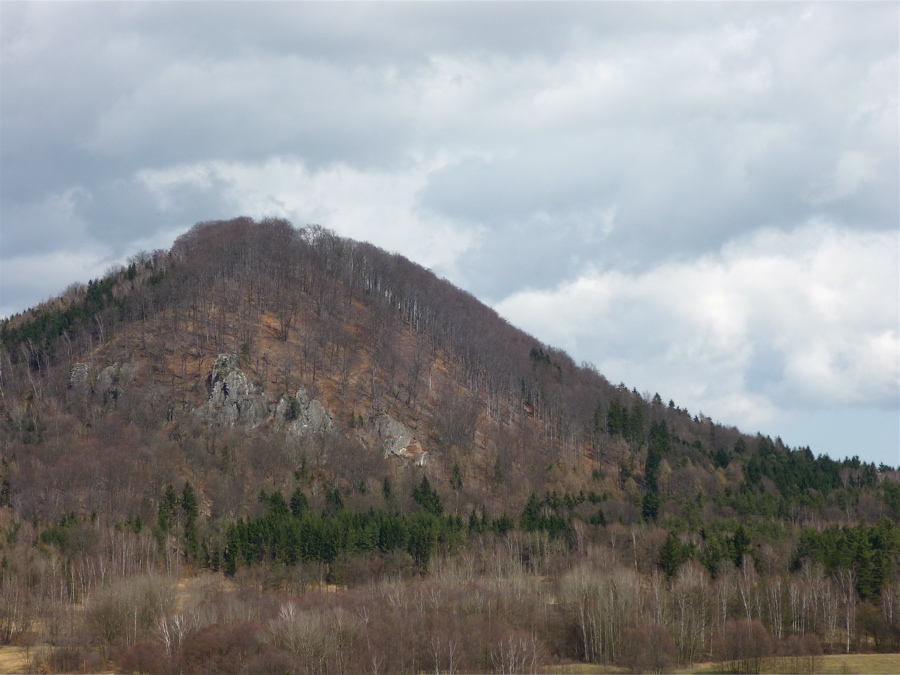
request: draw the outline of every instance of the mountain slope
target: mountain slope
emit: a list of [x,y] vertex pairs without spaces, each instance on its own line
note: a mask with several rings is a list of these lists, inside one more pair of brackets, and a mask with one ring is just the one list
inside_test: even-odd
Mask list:
[[[196,225],[167,251],[142,253],[102,279],[70,287],[62,296],[0,325],[3,483],[0,491],[9,589],[18,588],[37,561],[63,560],[62,568],[42,563],[41,589],[68,583],[70,601],[82,601],[104,586],[109,560],[125,578],[150,570],[204,569],[267,584],[326,582],[353,584],[394,575],[423,574],[441,561],[502,547],[535,573],[566,568],[595,551],[649,579],[661,572],[671,578],[696,566],[706,575],[734,575],[747,556],[761,577],[851,569],[856,598],[876,603],[891,585],[900,549],[900,487],[897,472],[852,460],[836,461],[696,417],[659,397],[628,390],[513,327],[476,299],[402,257],[312,226],[297,230],[285,221],[240,219]],[[596,646],[596,660],[614,660],[615,649]],[[21,620],[7,619],[8,638],[23,631]],[[109,645],[134,646],[138,632]],[[686,645],[679,641],[680,659],[694,660]],[[838,639],[823,628],[818,633],[828,645]]]

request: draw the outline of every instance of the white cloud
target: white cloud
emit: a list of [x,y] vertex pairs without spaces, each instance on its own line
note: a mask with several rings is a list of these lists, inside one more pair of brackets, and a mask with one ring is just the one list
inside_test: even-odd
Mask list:
[[439,157],[434,159],[414,161],[393,170],[363,170],[336,163],[311,172],[303,162],[288,158],[272,158],[262,163],[246,163],[215,161],[138,173],[137,178],[155,197],[161,209],[173,208],[177,199],[193,199],[195,192],[214,188],[226,202],[230,203],[234,212],[255,217],[273,216],[286,217],[298,225],[313,223],[322,224],[344,236],[370,242],[388,250],[399,252],[422,265],[435,268],[442,274],[454,274],[459,259],[477,240],[477,230],[463,228],[450,220],[420,209],[418,205],[419,194],[427,183],[429,174],[451,160]]
[[[96,266],[188,228],[193,222],[242,215],[285,215],[298,225],[313,222],[407,255],[484,299],[501,298],[535,333],[601,365],[609,376],[739,420],[774,419],[785,406],[877,406],[896,401],[897,309],[896,257],[886,257],[883,246],[896,246],[900,77],[896,3],[217,3],[143,3],[7,3],[0,23],[2,270],[4,311],[18,311],[73,281],[102,273]],[[71,251],[97,261],[74,269],[55,264]],[[792,229],[821,219],[834,225]],[[53,282],[53,269],[76,275]]]
[[0,287],[3,291],[0,301],[0,318],[9,316],[22,311],[22,307],[15,303],[15,297],[24,294],[38,299],[34,304],[59,295],[71,284],[76,281],[82,282],[95,278],[99,278],[112,262],[108,255],[108,251],[101,248],[86,248],[81,250],[69,250],[18,256],[5,259],[0,272]]
[[564,346],[577,358],[593,361],[609,378],[652,388],[683,405],[746,428],[770,423],[786,410],[851,405],[896,407],[900,401],[900,294],[898,287],[900,242],[897,232],[859,234],[814,222],[791,232],[763,231],[727,245],[718,253],[697,259],[665,263],[638,274],[594,270],[554,289],[517,292],[494,306],[502,315],[549,343]]

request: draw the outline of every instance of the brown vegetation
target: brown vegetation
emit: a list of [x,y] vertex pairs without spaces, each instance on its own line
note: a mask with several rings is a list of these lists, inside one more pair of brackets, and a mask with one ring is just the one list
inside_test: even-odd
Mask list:
[[[3,324],[0,354],[0,643],[16,646],[27,670],[158,672],[535,672],[550,665],[582,661],[656,673],[717,657],[735,672],[758,672],[776,654],[797,673],[818,669],[821,652],[900,650],[900,492],[892,471],[850,460],[840,463],[695,417],[658,397],[631,391],[514,328],[465,293],[400,257],[313,227],[297,230],[281,220],[199,224],[166,251],[137,255],[127,267]],[[218,356],[231,353],[269,411],[259,423],[226,423],[196,411],[209,403]],[[286,431],[299,387],[334,415],[333,430],[290,437]],[[423,465],[381,452],[377,421],[386,415],[407,427]]]

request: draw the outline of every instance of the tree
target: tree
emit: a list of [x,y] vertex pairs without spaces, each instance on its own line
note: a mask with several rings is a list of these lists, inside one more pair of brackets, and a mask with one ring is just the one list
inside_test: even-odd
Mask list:
[[659,555],[658,564],[669,579],[673,578],[684,559],[684,552],[683,547],[674,533],[670,532],[667,537]]
[[306,513],[309,507],[307,497],[299,487],[297,487],[291,496],[290,505],[290,510],[293,516],[300,518],[305,513]]
[[541,501],[533,491],[529,496],[520,519],[520,526],[522,530],[529,532],[540,529],[541,519]]
[[197,500],[192,486],[190,482],[186,482],[183,488],[180,503],[184,518],[184,538],[186,555],[191,558],[196,558],[198,554],[198,538],[196,526],[196,519],[199,513]]
[[739,525],[735,533],[730,541],[732,554],[732,559],[736,567],[740,567],[743,563],[744,557],[750,550],[750,539],[745,530],[743,525]]
[[432,488],[427,476],[423,475],[422,480],[418,486],[413,489],[412,494],[414,501],[420,505],[425,512],[439,517],[443,512],[443,506],[439,494]]

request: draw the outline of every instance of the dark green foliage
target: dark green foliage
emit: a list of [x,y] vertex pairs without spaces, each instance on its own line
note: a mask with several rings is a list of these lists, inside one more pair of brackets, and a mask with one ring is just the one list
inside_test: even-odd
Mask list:
[[299,487],[296,488],[291,497],[290,504],[290,513],[296,517],[301,517],[306,511],[307,513],[309,507],[307,497]]
[[644,521],[649,522],[654,522],[657,520],[661,501],[659,495],[654,491],[649,491],[641,498],[641,516]]
[[561,498],[554,492],[546,495],[542,502],[533,492],[529,497],[520,519],[520,528],[527,532],[544,531],[553,536],[558,536],[568,533],[570,526],[568,519],[560,513],[569,511],[576,505],[584,500],[583,493],[580,500],[567,495]]
[[750,539],[742,524],[737,529],[730,542],[731,546],[731,555],[735,566],[740,567],[743,563],[743,558],[750,550]]
[[288,421],[292,421],[298,418],[301,411],[301,402],[294,396],[289,397],[289,403],[288,408],[286,412],[286,417]]
[[330,486],[326,484],[324,487],[324,492],[326,505],[333,511],[341,511],[344,507],[343,499],[339,488]]
[[888,583],[900,557],[900,526],[886,516],[873,526],[863,524],[853,527],[832,525],[821,531],[811,528],[804,528],[801,532],[794,563],[795,567],[802,565],[803,559],[811,559],[822,563],[829,572],[835,572],[838,568],[852,569],[855,573],[857,591],[862,599],[869,599],[879,595],[883,586]]
[[500,517],[493,521],[491,529],[498,534],[502,535],[515,529],[515,523],[513,519],[506,514],[502,514]]
[[303,507],[298,516],[287,509],[285,500],[278,493],[264,494],[270,509],[267,514],[255,520],[239,520],[227,528],[222,558],[226,574],[233,575],[240,566],[266,560],[288,565],[312,561],[330,563],[343,553],[351,555],[384,554],[397,550],[404,550],[411,556],[420,570],[424,571],[436,547],[440,544],[452,549],[464,541],[467,531],[464,521],[458,517],[422,512],[409,516],[381,511],[370,510],[360,513],[344,508],[338,511],[326,510],[316,514]]
[[193,559],[197,558],[199,552],[198,543],[198,535],[196,525],[196,519],[198,515],[198,506],[196,496],[190,482],[186,482],[183,488],[180,503],[181,509],[183,513],[184,527],[184,536],[185,550],[189,558]]
[[42,531],[39,537],[39,541],[46,545],[51,545],[55,546],[61,550],[66,550],[69,544],[70,533],[73,526],[79,521],[74,512],[70,512],[57,523],[48,527]]
[[541,503],[536,494],[532,492],[527,501],[520,519],[520,527],[525,531],[534,531],[538,529],[541,517]]
[[607,414],[607,431],[611,436],[620,435],[624,436],[628,428],[628,413],[627,408],[623,406],[619,398],[615,398],[610,404]]
[[463,485],[462,474],[458,463],[454,463],[452,471],[451,481],[451,485],[455,491],[459,491]]
[[622,402],[621,398],[617,397],[611,401],[607,413],[607,421],[606,430],[612,436],[621,436],[634,445],[642,443],[645,439],[646,404],[639,396],[633,395],[634,403],[630,408]]
[[172,527],[172,523],[179,500],[174,488],[171,484],[168,484],[162,497],[159,504],[158,521],[157,525],[160,531],[164,533],[169,531]]
[[198,506],[196,496],[194,492],[193,487],[190,482],[186,482],[183,487],[180,503],[186,521],[191,521],[196,519],[198,515]]
[[716,465],[724,469],[730,464],[731,456],[729,452],[723,448],[718,448],[713,454],[713,459]]
[[443,512],[443,507],[440,496],[431,486],[426,476],[423,475],[421,483],[413,489],[412,494],[413,500],[420,505],[425,512],[439,517]]
[[10,479],[10,472],[9,465],[5,456],[2,460],[2,470],[0,470],[0,507],[7,507],[11,505],[10,499],[11,497],[12,491]]
[[660,463],[662,459],[670,450],[670,440],[668,430],[665,422],[651,424],[649,439],[648,454],[645,467],[645,486],[650,493],[658,494],[658,472]]
[[888,507],[892,509],[896,518],[900,519],[900,484],[892,481],[883,481],[883,500]]
[[607,525],[607,521],[604,513],[601,507],[594,515],[590,517],[589,522],[592,525],[605,527]]
[[692,552],[692,547],[688,545],[682,545],[677,537],[674,533],[670,532],[659,554],[658,564],[668,578],[674,577],[682,563],[689,558]]
[[[282,516],[293,512],[280,492],[274,491],[270,494],[264,490],[260,492],[259,501],[268,505],[273,514]],[[292,496],[292,503],[294,498]]]
[[113,302],[113,288],[118,280],[112,276],[105,279],[89,281],[83,297],[71,303],[66,308],[45,308],[34,310],[32,318],[12,328],[5,321],[0,328],[0,340],[13,359],[18,359],[23,354],[17,348],[19,344],[28,343],[34,348],[29,351],[32,367],[38,367],[39,352],[52,354],[56,338],[65,333],[69,333],[89,323],[94,315]]
[[536,347],[532,347],[530,353],[530,358],[537,364],[543,364],[550,365],[551,361],[550,356],[544,352],[542,348]]

